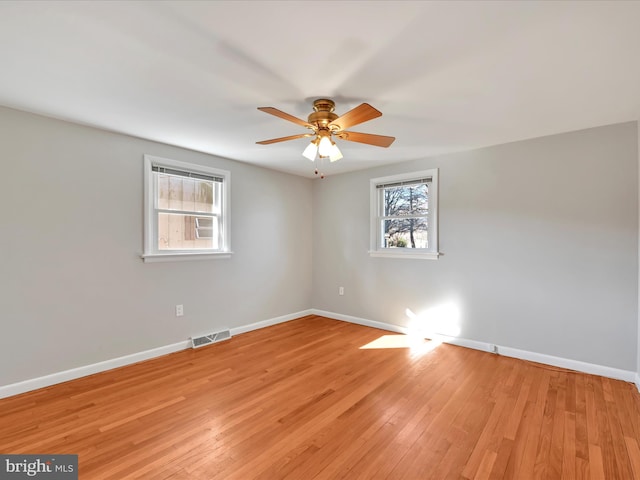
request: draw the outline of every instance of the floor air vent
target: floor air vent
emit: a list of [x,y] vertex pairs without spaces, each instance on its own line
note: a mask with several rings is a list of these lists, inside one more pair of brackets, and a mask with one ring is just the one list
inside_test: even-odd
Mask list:
[[229,339],[231,336],[230,330],[226,329],[228,330],[224,330],[201,336],[195,337],[191,337],[192,344],[192,348],[197,348],[205,346],[214,343]]

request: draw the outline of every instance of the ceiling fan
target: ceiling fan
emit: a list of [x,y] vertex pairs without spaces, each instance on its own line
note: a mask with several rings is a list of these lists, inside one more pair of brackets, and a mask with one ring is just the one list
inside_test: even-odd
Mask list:
[[[309,115],[307,121],[300,119],[273,107],[257,107],[262,111],[310,129],[313,133],[305,133],[256,142],[258,144],[264,145],[308,137],[315,137],[304,151],[302,155],[314,162],[317,156],[321,159],[328,157],[332,163],[342,158],[342,154],[334,141],[333,136],[343,140],[367,144],[382,147],[389,147],[394,141],[395,137],[347,131],[345,129],[381,116],[382,113],[367,103],[363,103],[339,117],[335,112],[335,102],[325,98],[314,100],[313,105],[314,112]],[[315,174],[320,173],[316,167]]]

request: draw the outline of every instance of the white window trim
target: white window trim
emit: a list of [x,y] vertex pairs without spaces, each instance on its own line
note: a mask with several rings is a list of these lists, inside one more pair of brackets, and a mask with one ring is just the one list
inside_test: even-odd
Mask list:
[[[230,181],[231,175],[229,171],[217,169],[210,167],[173,160],[150,155],[144,155],[144,252],[141,257],[145,263],[155,262],[182,261],[230,258],[233,253],[230,249],[230,219],[229,215],[230,209]],[[222,234],[223,250],[173,250],[164,252],[157,249],[157,223],[154,219],[154,201],[153,175],[152,166],[160,166],[210,175],[214,175],[223,178],[222,205],[223,230]]]
[[[402,258],[409,259],[438,259],[440,255],[438,248],[439,241],[438,234],[438,169],[431,169],[421,171],[376,178],[370,179],[370,249],[368,253],[372,257]],[[390,183],[402,181],[408,181],[431,176],[432,180],[429,190],[429,225],[431,237],[436,240],[433,249],[389,249],[381,248],[378,243],[379,213],[379,201],[377,185],[384,183]]]

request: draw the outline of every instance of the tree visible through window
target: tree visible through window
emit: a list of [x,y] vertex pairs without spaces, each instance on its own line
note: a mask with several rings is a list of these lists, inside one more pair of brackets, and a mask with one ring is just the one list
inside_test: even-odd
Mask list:
[[384,202],[383,212],[384,222],[384,240],[386,248],[396,247],[407,248],[428,248],[428,185],[426,182],[408,185],[392,186],[383,188]]

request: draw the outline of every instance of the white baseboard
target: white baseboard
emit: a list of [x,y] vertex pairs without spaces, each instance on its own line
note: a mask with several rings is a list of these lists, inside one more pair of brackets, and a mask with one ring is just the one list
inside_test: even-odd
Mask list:
[[[640,392],[640,376],[635,372],[559,357],[497,345],[497,353],[501,355],[582,372],[635,383]],[[334,319],[400,333],[407,333],[407,328],[399,326],[321,310],[312,309],[312,313],[318,315]],[[491,344],[458,337],[439,336],[439,340],[451,344],[483,351],[492,352]]]
[[[44,376],[7,385],[0,386],[0,399],[38,389],[101,372],[147,360],[183,350],[191,347],[191,340],[186,340],[180,342],[96,363]],[[282,316],[231,329],[231,334],[236,335],[258,329],[299,318],[311,314],[311,309]]]
[[311,309],[312,314],[338,320],[370,327],[404,334],[408,333],[408,329],[404,327],[400,326],[366,319],[358,317],[315,309]]
[[266,320],[253,323],[248,325],[232,328],[230,330],[232,335],[236,335],[248,332],[254,330],[266,327],[300,318],[312,314],[312,310],[306,310]]
[[549,365],[601,376],[630,382],[634,382],[635,377],[637,376],[636,372],[619,369],[580,361],[522,350],[508,347],[498,346],[498,353],[505,356],[516,358]]
[[[0,387],[0,398],[12,396],[101,372],[169,354],[188,348],[192,345],[188,339],[180,342],[109,360],[48,375],[11,384]],[[640,392],[640,377],[638,373],[614,368],[502,346],[497,345],[498,354],[506,356],[602,376],[626,381],[634,383]],[[315,309],[310,309],[253,323],[231,329],[231,334],[236,335],[282,323],[313,314],[347,322],[394,332],[406,334],[407,328],[395,325],[342,314]],[[488,352],[492,350],[488,343],[457,337],[439,337],[446,343]]]
[[188,348],[191,343],[189,340],[180,342],[109,360],[67,370],[44,376],[31,379],[8,385],[0,386],[0,398],[12,396],[38,389],[105,371],[157,357],[165,355]]

